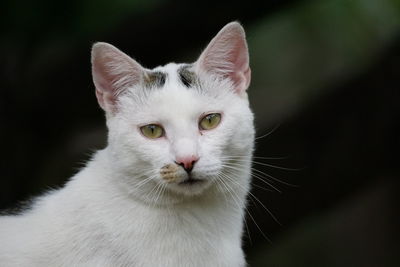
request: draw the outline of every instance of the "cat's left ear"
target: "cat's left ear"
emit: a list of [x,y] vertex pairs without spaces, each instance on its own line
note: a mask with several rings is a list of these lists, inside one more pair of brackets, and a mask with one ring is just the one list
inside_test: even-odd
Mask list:
[[144,73],[144,69],[139,63],[115,47],[107,43],[99,42],[93,45],[92,50],[92,56],[91,60],[92,64],[92,73],[93,79],[96,89],[96,94],[99,104],[105,111],[113,113],[117,111],[117,97],[126,90],[126,89],[136,85],[141,81]]
[[251,78],[251,71],[249,65],[249,57],[247,44],[244,29],[238,22],[231,22],[221,29],[219,33],[215,36],[200,56],[196,63],[196,67],[203,71],[220,76],[224,78],[229,78],[233,83],[238,94],[243,94],[249,86]]

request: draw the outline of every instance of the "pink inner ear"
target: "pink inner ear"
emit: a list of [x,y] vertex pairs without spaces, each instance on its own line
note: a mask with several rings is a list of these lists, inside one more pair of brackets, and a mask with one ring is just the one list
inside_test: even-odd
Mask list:
[[249,59],[247,46],[246,42],[244,38],[240,38],[232,51],[231,58],[232,63],[233,61],[233,67],[232,72],[230,72],[229,76],[232,80],[234,82],[235,88],[238,93],[245,91],[248,87],[250,83],[251,75],[251,71],[249,65]]
[[101,107],[107,111],[116,111],[116,104],[118,95],[128,88],[139,82],[143,73],[142,68],[137,62],[113,46],[105,43],[97,43],[93,46],[92,53],[92,74],[94,83],[96,87],[96,96]]
[[232,74],[231,79],[233,80],[235,87],[235,89],[237,93],[241,93],[245,91],[249,86],[251,79],[251,71],[249,67],[246,70],[242,72],[237,72]]
[[114,105],[116,100],[114,96],[115,94],[114,89],[112,85],[113,83],[110,76],[104,68],[104,64],[103,60],[97,58],[93,60],[92,66],[93,70],[93,78],[96,88],[96,96],[98,100],[99,105],[104,109],[106,109],[106,103]]
[[247,44],[244,31],[240,24],[236,22],[232,22],[225,26],[210,43],[201,55],[198,60],[200,67],[207,72],[213,73],[231,79],[233,82],[237,93],[241,94],[247,89],[250,83],[251,75],[249,64],[249,60]]

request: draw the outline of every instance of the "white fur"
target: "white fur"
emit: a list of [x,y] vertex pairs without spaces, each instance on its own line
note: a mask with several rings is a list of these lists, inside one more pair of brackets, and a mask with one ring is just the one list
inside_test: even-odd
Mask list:
[[[178,79],[177,70],[180,65],[172,63],[156,69],[168,73],[164,87],[144,90],[139,82],[131,84],[122,91],[118,83],[118,101],[102,99],[102,94],[107,93],[111,98],[117,96],[100,88],[99,102],[106,111],[109,131],[108,146],[95,154],[92,160],[60,190],[50,192],[35,201],[31,209],[19,216],[3,216],[0,220],[0,266],[161,266],[165,267],[194,266],[215,266],[238,267],[245,266],[245,260],[241,245],[244,211],[250,183],[250,165],[254,138],[253,115],[249,108],[247,96],[243,91],[239,93],[234,81],[216,76],[206,70],[196,70],[202,82],[201,88],[186,88]],[[199,158],[192,171],[194,178],[203,179],[202,184],[182,185],[175,183],[167,183],[160,178],[160,169],[166,164],[172,164],[179,155],[197,154]],[[200,133],[197,123],[202,115],[216,111],[222,114],[221,123],[214,129]],[[139,125],[159,122],[164,128],[167,136],[154,140],[149,140],[140,133]],[[178,182],[188,177],[182,169],[177,172]],[[234,27],[241,27],[237,22]]]

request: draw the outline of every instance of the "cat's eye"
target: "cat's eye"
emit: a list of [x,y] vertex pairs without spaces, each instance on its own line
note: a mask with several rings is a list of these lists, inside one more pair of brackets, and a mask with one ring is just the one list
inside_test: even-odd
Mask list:
[[145,125],[141,127],[140,126],[140,130],[145,137],[152,139],[154,139],[162,137],[164,134],[164,130],[161,126],[154,124],[148,124],[150,125]]
[[217,127],[221,120],[221,114],[217,113],[210,113],[212,114],[208,114],[203,117],[202,118],[199,123],[199,128],[202,130],[210,130],[215,128],[216,127]]

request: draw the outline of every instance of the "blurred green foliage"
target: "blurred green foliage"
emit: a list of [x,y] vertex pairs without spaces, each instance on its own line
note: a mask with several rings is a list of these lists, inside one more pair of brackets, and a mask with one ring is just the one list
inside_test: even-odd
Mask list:
[[250,46],[253,75],[251,94],[256,113],[269,115],[258,118],[260,127],[268,126],[271,122],[275,122],[303,107],[330,89],[369,67],[399,33],[400,27],[400,8],[399,1],[393,0],[325,0],[301,2],[297,6],[261,20],[253,24],[248,33]]

